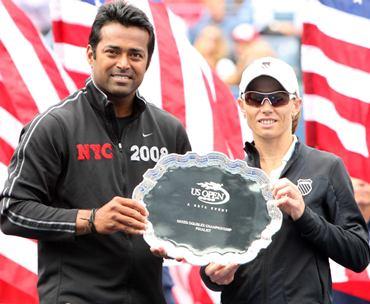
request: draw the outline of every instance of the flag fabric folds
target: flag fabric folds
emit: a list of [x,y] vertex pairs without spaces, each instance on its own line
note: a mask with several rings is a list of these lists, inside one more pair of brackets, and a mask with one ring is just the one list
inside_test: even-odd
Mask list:
[[[22,126],[26,124],[36,115],[67,96],[76,89],[84,86],[84,82],[90,73],[85,54],[90,29],[101,1],[51,0],[51,12],[54,43],[51,51],[26,15],[10,0],[0,0],[0,182],[2,186],[7,174],[6,168],[15,149]],[[154,25],[156,34],[156,46],[149,69],[139,91],[149,101],[177,116],[186,127],[193,149],[200,154],[215,150],[225,153],[231,158],[243,158],[241,124],[242,120],[237,109],[237,105],[227,86],[221,81],[187,40],[185,24],[160,1],[137,0],[131,2],[145,11]],[[6,303],[38,303],[36,288],[37,272],[37,246],[36,241],[5,235],[0,232],[0,299]],[[186,298],[188,302],[213,303],[215,295],[208,292],[201,283],[198,272],[199,268],[179,265],[171,269],[176,279],[186,275],[187,283],[174,290],[179,304]]]
[[[342,158],[351,176],[370,182],[370,92],[369,88],[370,76],[370,2],[358,0],[349,1],[343,0],[308,0],[305,6],[302,41],[302,66],[304,90],[303,102],[307,144],[316,148],[334,153]],[[334,286],[336,290],[370,301],[370,268],[360,274],[356,274],[332,262],[331,266]]]
[[[44,43],[42,38],[27,16],[15,5],[10,0],[0,0],[0,7],[0,182],[1,188],[7,175],[7,166],[18,142],[18,138],[23,125],[27,123],[37,114],[66,96],[75,89],[75,85],[59,63],[55,61],[52,53]],[[6,236],[0,232],[0,303],[37,303],[36,281],[37,277],[37,247],[34,241],[16,237]]]
[[308,144],[323,150],[334,152],[343,159],[349,171],[351,176],[363,179],[370,183],[370,138],[369,134],[370,124],[370,92],[367,88],[370,82],[370,1],[314,0],[307,2],[302,41],[302,65],[304,85],[304,109],[306,125],[306,139]]

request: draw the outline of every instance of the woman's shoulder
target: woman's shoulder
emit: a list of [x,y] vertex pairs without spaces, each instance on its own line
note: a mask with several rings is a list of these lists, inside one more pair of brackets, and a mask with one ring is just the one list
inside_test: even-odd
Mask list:
[[323,162],[326,164],[335,164],[339,162],[341,162],[341,158],[333,153],[327,151],[319,150],[319,149],[308,146],[306,144],[300,143],[301,147],[301,153],[305,155],[310,161],[314,161],[315,163],[319,162]]

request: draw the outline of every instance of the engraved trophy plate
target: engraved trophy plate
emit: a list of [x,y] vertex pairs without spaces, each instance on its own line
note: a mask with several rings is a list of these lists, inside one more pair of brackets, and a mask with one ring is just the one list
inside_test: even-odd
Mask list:
[[169,256],[185,258],[187,262],[196,265],[203,265],[213,262],[221,264],[236,263],[242,264],[253,260],[261,249],[266,248],[271,242],[272,235],[280,229],[282,221],[282,214],[279,208],[274,204],[267,175],[261,169],[249,167],[243,160],[229,160],[225,154],[214,152],[201,156],[193,152],[189,152],[184,155],[170,154],[160,159],[154,168],[147,171],[142,182],[135,189],[132,195],[134,199],[144,203],[149,212],[149,221],[148,228],[144,235],[145,241],[152,247],[157,248],[161,247],[165,249]]

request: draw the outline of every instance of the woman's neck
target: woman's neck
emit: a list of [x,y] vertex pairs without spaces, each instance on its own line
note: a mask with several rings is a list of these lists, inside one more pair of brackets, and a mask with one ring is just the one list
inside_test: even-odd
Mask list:
[[260,163],[261,167],[266,173],[270,174],[270,172],[278,167],[282,164],[282,159],[289,149],[294,139],[293,135],[289,135],[291,136],[286,136],[282,141],[281,139],[274,141],[255,138],[255,146],[259,153],[260,159]]

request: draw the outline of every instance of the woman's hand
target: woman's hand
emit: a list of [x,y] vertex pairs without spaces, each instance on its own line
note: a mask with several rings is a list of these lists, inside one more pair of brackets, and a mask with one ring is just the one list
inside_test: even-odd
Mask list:
[[212,263],[211,263],[206,266],[205,270],[205,274],[209,277],[212,282],[217,284],[220,285],[227,285],[231,283],[234,279],[235,272],[236,272],[239,267],[239,264],[233,264],[223,265]]
[[291,181],[286,178],[282,178],[275,183],[273,187],[272,193],[276,201],[278,207],[284,212],[290,216],[295,221],[299,219],[302,215],[305,208],[305,204],[302,196],[297,186],[292,183]]
[[182,257],[172,257],[168,256],[168,255],[165,249],[161,247],[156,248],[152,247],[151,246],[150,251],[156,256],[161,257],[165,259],[174,259],[178,262],[185,262],[185,259]]

